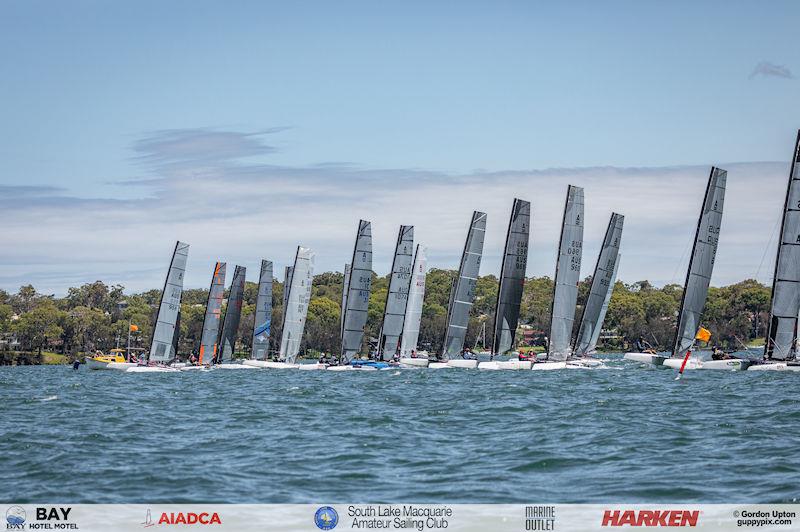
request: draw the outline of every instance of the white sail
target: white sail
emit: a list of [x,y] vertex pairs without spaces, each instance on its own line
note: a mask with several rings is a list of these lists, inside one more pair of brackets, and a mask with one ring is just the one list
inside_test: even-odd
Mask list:
[[262,260],[259,282],[258,292],[254,317],[254,326],[252,342],[251,358],[257,360],[266,360],[268,354],[271,329],[272,307],[273,265],[271,261],[266,260]]
[[414,227],[402,225],[399,231],[392,267],[387,295],[383,322],[379,339],[378,352],[384,360],[391,358],[397,353],[407,304],[413,257],[413,239]]
[[178,241],[176,245],[170,264],[160,302],[152,337],[148,360],[155,362],[169,362],[176,357],[174,343],[183,287],[184,277],[188,255],[189,244]]
[[298,246],[291,276],[291,282],[286,306],[284,310],[284,316],[281,343],[279,353],[279,360],[294,363],[299,352],[307,314],[313,280],[315,254],[311,249]]
[[547,360],[560,362],[566,360],[571,353],[571,340],[577,302],[577,296],[582,254],[584,220],[584,193],[582,188],[570,185],[568,189],[561,234],[556,269]]
[[416,349],[419,335],[425,289],[425,283],[427,271],[427,267],[426,248],[418,244],[416,250],[414,258],[413,269],[408,296],[408,300],[403,325],[400,347],[400,353],[402,357],[410,357],[412,352]]
[[372,247],[371,226],[370,222],[361,220],[358,228],[348,284],[347,297],[342,335],[342,347],[340,361],[346,363],[350,361],[361,349],[365,325],[366,325],[371,287],[372,267]]

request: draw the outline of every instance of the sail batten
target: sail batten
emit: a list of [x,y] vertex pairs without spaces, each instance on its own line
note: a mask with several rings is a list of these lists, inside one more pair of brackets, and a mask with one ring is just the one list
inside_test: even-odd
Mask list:
[[513,348],[515,336],[519,318],[521,301],[524,287],[529,239],[530,223],[530,202],[514,198],[501,267],[496,308],[494,322],[494,332],[492,346],[492,355],[500,355],[505,354]]
[[233,277],[231,284],[223,323],[219,349],[220,353],[218,362],[226,363],[232,361],[236,343],[241,315],[246,274],[246,267],[236,265]]
[[588,297],[584,306],[573,356],[584,356],[590,354],[594,351],[599,333],[602,326],[610,296],[614,286],[624,221],[624,216],[616,213],[612,213],[597,260]]
[[372,246],[371,225],[370,221],[360,220],[355,243],[349,278],[347,282],[347,295],[342,333],[341,351],[340,362],[348,363],[361,349],[366,322],[371,288],[372,272]]
[[414,227],[402,225],[399,231],[392,266],[388,291],[385,306],[384,317],[379,340],[379,353],[383,359],[390,358],[396,354],[399,348],[399,342],[403,327],[403,323],[407,304],[413,257]]
[[287,300],[284,312],[281,342],[278,356],[279,360],[294,364],[299,352],[310,300],[312,287],[315,255],[311,249],[298,246],[290,277]]
[[452,284],[442,356],[445,360],[453,358],[461,354],[464,346],[471,308],[474,301],[476,284],[479,273],[484,241],[487,214],[474,210],[464,247],[458,273]]
[[213,271],[204,317],[198,361],[199,364],[213,364],[218,350],[218,343],[220,328],[222,302],[224,295],[224,287],[226,272],[226,263],[222,262],[217,262]]
[[252,342],[251,358],[257,360],[266,360],[268,355],[271,329],[273,273],[273,265],[271,261],[266,260],[262,260],[259,279],[258,292],[254,317],[254,326]]
[[418,244],[414,255],[413,272],[410,281],[408,300],[405,313],[401,338],[400,353],[402,357],[409,357],[416,350],[419,334],[425,290],[425,284],[427,268],[426,248]]
[[556,267],[553,302],[551,309],[551,323],[547,359],[551,361],[564,361],[571,355],[571,339],[576,310],[582,253],[584,219],[584,192],[582,188],[569,185],[567,193]]
[[768,360],[797,360],[798,315],[800,311],[800,130],[795,145],[783,213],[778,250],[776,257],[773,281],[770,315],[765,345],[764,358]]
[[681,356],[693,346],[705,305],[717,249],[724,204],[727,171],[712,166],[698,222],[684,288],[672,352],[672,356]]
[[148,360],[156,362],[169,362],[176,357],[175,341],[185,272],[188,255],[189,244],[178,241],[175,247],[162,292],[152,337]]

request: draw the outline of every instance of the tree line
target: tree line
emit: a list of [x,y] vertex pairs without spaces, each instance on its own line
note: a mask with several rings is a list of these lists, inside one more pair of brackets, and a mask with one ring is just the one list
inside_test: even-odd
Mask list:
[[[139,330],[130,333],[132,347],[148,348],[161,290],[155,289],[135,294],[126,294],[123,287],[97,281],[69,289],[65,297],[41,294],[31,285],[22,286],[15,295],[0,289],[0,339],[18,339],[21,350],[36,351],[48,350],[71,355],[127,346],[131,323]],[[671,284],[658,288],[645,281],[627,284],[618,281],[614,287],[604,327],[610,334],[598,345],[601,349],[622,350],[640,337],[659,349],[670,349],[674,339],[676,319],[682,296],[682,286]],[[712,342],[732,351],[752,340],[765,335],[771,289],[754,280],[746,280],[729,286],[710,288],[702,322],[713,334]],[[340,308],[343,274],[336,272],[327,272],[315,276],[304,337],[301,349],[337,353],[340,345]],[[433,269],[428,272],[419,339],[419,347],[436,353],[443,343],[450,290],[456,271]],[[548,332],[554,281],[546,276],[526,279],[520,312],[520,324],[537,334],[525,336],[518,329],[518,346],[532,338],[541,339]],[[484,328],[487,347],[491,345],[498,284],[497,276],[489,275],[478,278],[466,342],[469,347],[475,344]],[[208,289],[188,289],[182,293],[179,353],[186,356],[199,348]],[[374,275],[363,352],[379,334],[390,277]],[[250,351],[258,283],[246,282],[237,351],[246,354]],[[272,347],[278,348],[283,311],[283,282],[273,283]],[[575,327],[577,333],[583,303],[588,295],[591,277],[580,282]]]

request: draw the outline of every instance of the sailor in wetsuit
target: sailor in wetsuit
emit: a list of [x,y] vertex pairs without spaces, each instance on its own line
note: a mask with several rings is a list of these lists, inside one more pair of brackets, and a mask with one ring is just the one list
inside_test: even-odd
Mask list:
[[726,353],[715,344],[712,349],[712,354],[711,356],[712,360],[722,360],[731,359],[732,357]]

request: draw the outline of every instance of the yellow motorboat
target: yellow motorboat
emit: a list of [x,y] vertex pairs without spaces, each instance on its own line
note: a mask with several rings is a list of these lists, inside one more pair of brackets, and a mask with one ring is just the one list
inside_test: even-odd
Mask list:
[[123,370],[137,365],[126,360],[124,349],[111,349],[108,355],[98,351],[94,356],[86,358],[86,366],[90,369],[97,370],[112,369]]

